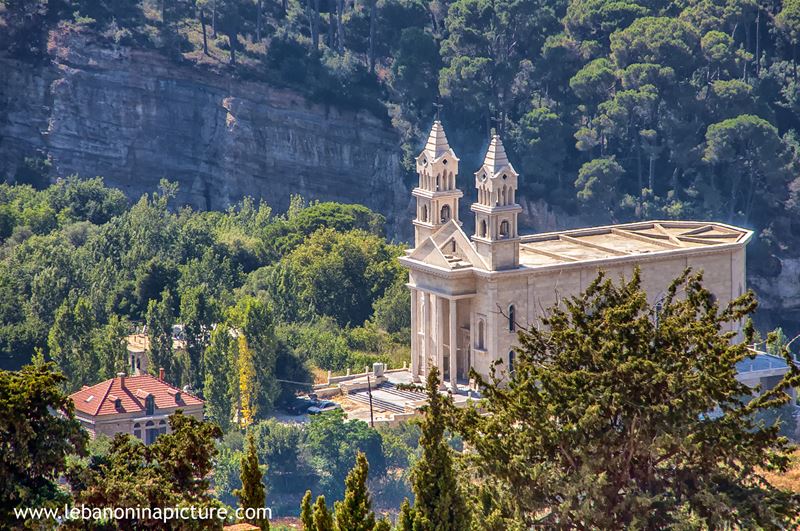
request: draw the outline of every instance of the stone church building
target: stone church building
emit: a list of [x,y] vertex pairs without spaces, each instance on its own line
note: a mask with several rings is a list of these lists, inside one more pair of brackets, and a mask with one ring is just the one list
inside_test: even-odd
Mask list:
[[582,292],[602,269],[613,279],[630,278],[636,265],[641,269],[643,286],[651,303],[656,304],[670,283],[688,266],[704,272],[704,283],[722,305],[745,292],[745,248],[753,232],[715,222],[675,221],[652,221],[528,235],[518,234],[518,216],[522,209],[515,201],[520,176],[507,158],[500,136],[494,134],[482,165],[473,175],[478,200],[470,206],[475,218],[475,233],[469,236],[461,228],[458,204],[464,193],[457,187],[460,161],[448,143],[442,124],[435,121],[424,149],[415,161],[420,182],[413,192],[416,208],[414,248],[399,260],[410,271],[412,373],[415,379],[424,377],[432,365],[438,366],[442,380],[452,387],[467,382],[470,367],[486,377],[494,360],[501,360],[506,371],[513,370],[517,326],[527,327],[538,322],[547,308],[566,297]]

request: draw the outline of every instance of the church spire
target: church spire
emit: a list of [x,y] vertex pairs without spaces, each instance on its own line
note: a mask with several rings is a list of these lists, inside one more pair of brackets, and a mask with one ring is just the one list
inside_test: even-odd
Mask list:
[[501,138],[493,132],[482,166],[475,174],[475,185],[477,189],[477,200],[470,209],[475,213],[475,233],[472,238],[479,253],[492,270],[516,268],[519,264],[518,214],[523,209],[515,202],[519,175],[508,160]]
[[430,159],[435,159],[440,157],[451,150],[444,129],[439,120],[435,120],[429,134],[427,142],[425,146],[424,151],[429,155]]
[[415,231],[415,247],[421,243],[451,219],[460,224],[458,216],[459,200],[464,194],[456,187],[456,177],[458,173],[459,160],[450,146],[441,123],[438,119],[434,121],[423,150],[416,159],[416,167],[420,182],[413,192],[417,205],[417,215],[414,221]]
[[501,139],[499,134],[493,134],[482,165],[491,172],[492,176],[497,173],[503,168],[510,165]]

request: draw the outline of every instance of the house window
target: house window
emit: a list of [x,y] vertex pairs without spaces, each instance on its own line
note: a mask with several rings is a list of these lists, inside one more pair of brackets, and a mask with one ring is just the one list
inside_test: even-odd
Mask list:
[[507,238],[509,235],[509,225],[508,221],[503,221],[501,222],[500,227],[500,237],[503,238]]
[[508,355],[508,371],[510,376],[513,375],[515,368],[515,351],[511,350]]
[[167,430],[167,425],[165,420],[160,420],[159,425],[158,431],[159,435],[164,434],[166,434]]
[[158,436],[159,432],[158,428],[153,421],[148,421],[145,426],[145,444],[150,445],[155,441]]
[[515,330],[515,307],[513,304],[509,306],[508,313],[508,321],[509,331],[514,332]]
[[142,435],[141,426],[138,422],[133,425],[133,434],[136,438],[141,440],[142,439]]
[[145,407],[146,415],[150,416],[154,414],[155,405],[154,398],[152,395],[150,395],[146,397],[145,402]]
[[477,344],[477,348],[481,349],[485,349],[485,325],[483,320],[479,320],[478,325]]
[[441,210],[441,222],[443,223],[448,222],[451,216],[451,210],[449,205],[444,205]]

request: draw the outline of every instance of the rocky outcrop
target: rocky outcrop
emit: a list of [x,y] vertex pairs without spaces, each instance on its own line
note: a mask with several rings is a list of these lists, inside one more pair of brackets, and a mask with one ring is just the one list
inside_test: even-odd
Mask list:
[[179,202],[205,209],[223,209],[246,194],[262,198],[279,210],[287,206],[291,194],[300,194],[307,198],[362,203],[387,216],[393,234],[403,233],[411,198],[400,162],[399,139],[389,123],[365,112],[350,112],[313,103],[291,91],[212,73],[190,65],[179,65],[156,52],[94,43],[88,34],[53,33],[49,45],[50,62],[39,66],[0,57],[0,158],[0,176],[12,175],[23,159],[41,151],[53,161],[53,175],[103,176],[108,184],[123,189],[131,198],[155,190],[161,177],[179,182]]

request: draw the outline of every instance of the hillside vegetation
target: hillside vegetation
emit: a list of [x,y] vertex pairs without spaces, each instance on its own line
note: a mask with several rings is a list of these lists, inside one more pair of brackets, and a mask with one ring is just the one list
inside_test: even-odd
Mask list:
[[[521,198],[542,199],[562,211],[598,222],[659,218],[712,218],[755,228],[760,236],[751,254],[751,271],[766,277],[777,275],[781,264],[771,256],[790,253],[798,232],[796,188],[798,137],[797,45],[800,38],[800,2],[737,0],[570,0],[431,0],[143,0],[139,2],[4,0],[0,4],[0,45],[8,54],[34,61],[46,58],[50,31],[88,31],[110,47],[122,45],[157,49],[178,61],[240,77],[290,87],[317,101],[354,108],[367,108],[391,121],[401,134],[407,163],[418,148],[439,100],[450,139],[469,167],[475,165],[491,128],[499,128],[523,177]],[[35,168],[20,171],[19,181],[36,175]]]

